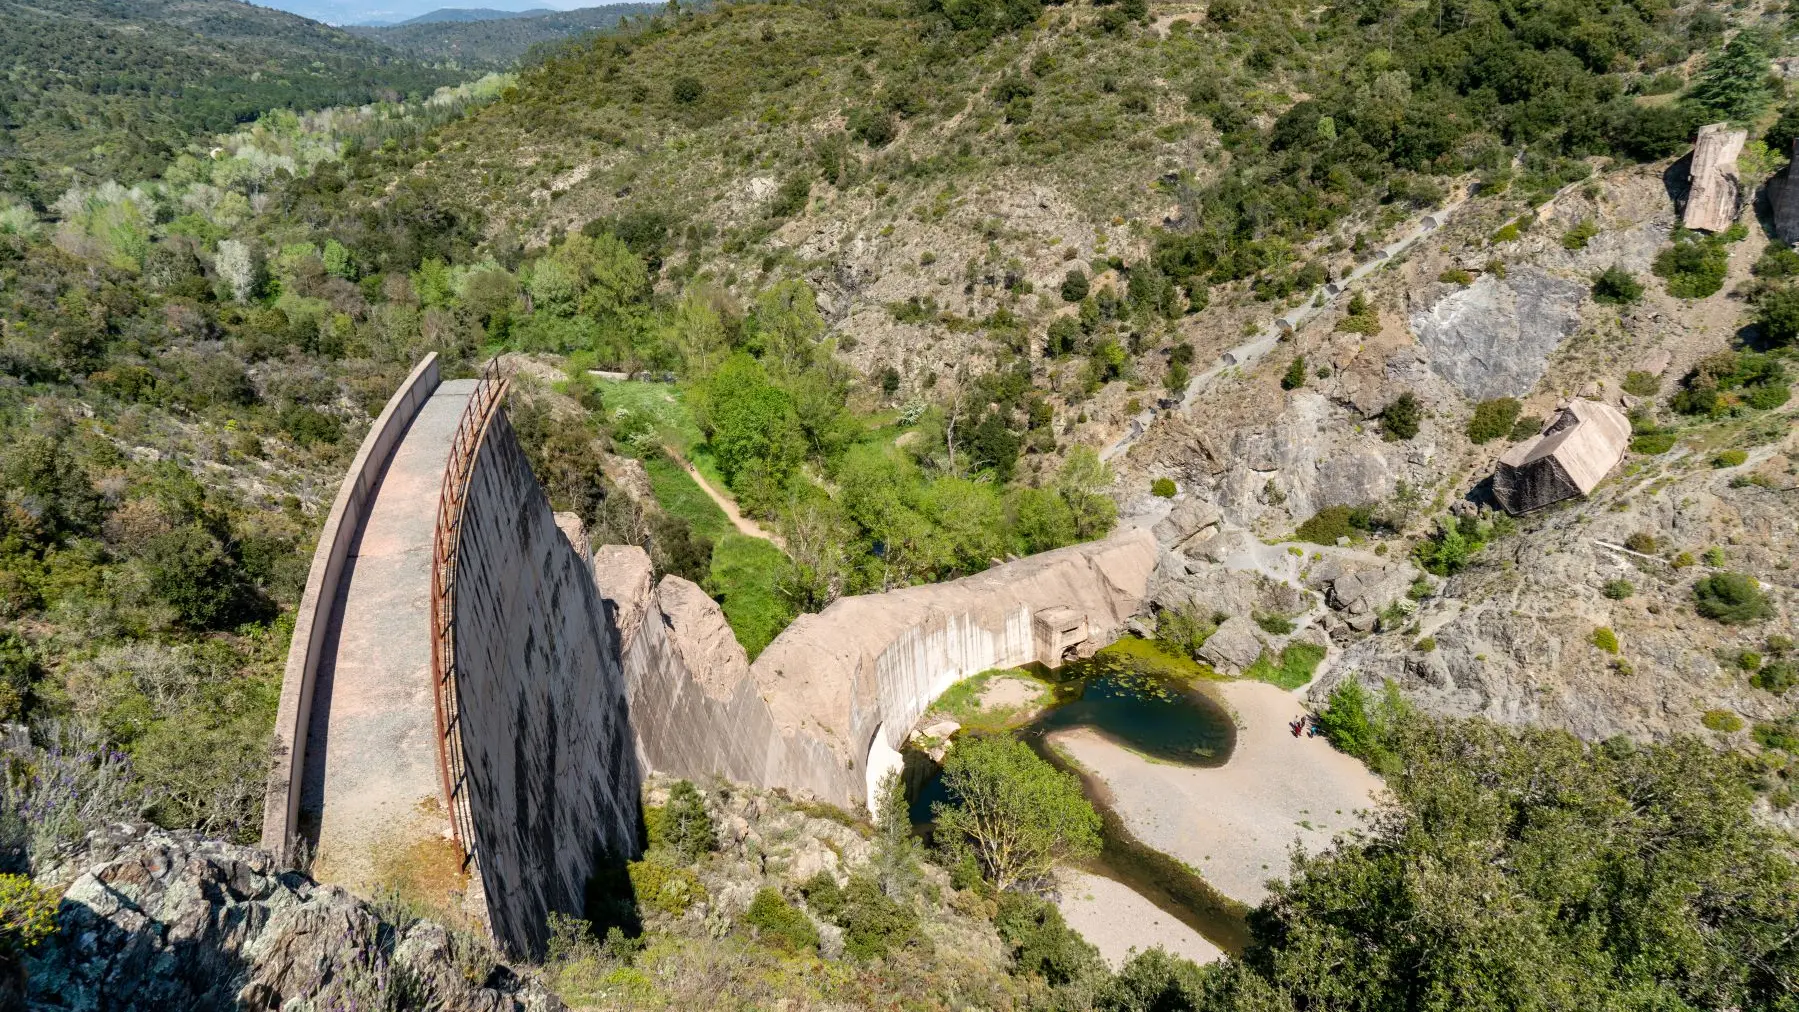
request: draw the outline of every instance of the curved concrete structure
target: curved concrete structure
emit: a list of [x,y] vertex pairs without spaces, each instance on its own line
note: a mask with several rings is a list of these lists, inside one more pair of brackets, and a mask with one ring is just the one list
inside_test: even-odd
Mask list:
[[297,612],[277,714],[271,772],[265,800],[262,846],[284,856],[297,836],[300,805],[300,772],[304,767],[307,731],[320,661],[337,607],[351,546],[363,526],[374,491],[400,439],[441,381],[436,353],[427,355],[404,381],[372,425],[348,471],[324,525]]
[[417,367],[370,432],[321,536],[283,687],[276,768],[265,803],[265,846],[273,851],[310,851],[314,876],[371,897],[391,891],[486,929],[511,952],[540,953],[549,911],[583,914],[585,886],[604,862],[636,856],[640,778],[618,658],[618,638],[600,603],[578,521],[553,516],[498,403],[504,383],[470,380],[439,381],[435,357]]
[[956,681],[983,670],[1081,655],[1116,636],[1142,603],[1157,552],[1153,537],[1142,529],[1016,561],[955,582],[847,599],[795,622],[750,666],[716,602],[690,582],[669,576],[656,585],[642,549],[610,546],[595,561],[575,517],[554,514],[504,413],[504,378],[439,382],[434,358],[411,374],[366,439],[321,536],[283,687],[277,770],[265,806],[265,846],[311,848],[314,876],[371,896],[390,891],[485,928],[512,953],[541,954],[549,912],[583,914],[588,886],[608,868],[636,856],[640,833],[639,790],[648,767],[695,777],[718,775],[852,805],[863,805],[925,708]]
[[961,580],[839,600],[818,615],[802,615],[750,665],[719,659],[720,649],[702,647],[728,628],[716,605],[685,580],[667,576],[650,594],[647,559],[638,548],[603,548],[598,573],[610,609],[626,632],[624,664],[638,737],[649,766],[688,777],[713,774],[814,795],[845,806],[862,806],[926,708],[956,681],[985,670],[1041,661],[1051,664],[1114,639],[1142,604],[1156,557],[1155,538],[1143,529],[1007,563]]
[[458,907],[467,889],[460,856],[447,841],[448,820],[442,788],[431,681],[430,584],[437,501],[447,445],[477,384],[474,379],[441,383],[413,419],[372,491],[366,519],[355,536],[319,661],[304,756],[299,835],[312,847],[314,875],[366,895],[397,887],[439,907]]

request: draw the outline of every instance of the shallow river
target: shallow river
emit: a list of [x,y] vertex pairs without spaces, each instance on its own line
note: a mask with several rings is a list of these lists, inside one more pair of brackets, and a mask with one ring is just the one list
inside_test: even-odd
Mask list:
[[[1230,953],[1238,953],[1248,938],[1242,906],[1222,896],[1184,864],[1137,841],[1113,811],[1105,784],[1073,767],[1049,746],[1047,736],[1062,730],[1089,727],[1124,748],[1157,761],[1204,767],[1222,766],[1235,746],[1236,730],[1230,715],[1213,697],[1139,659],[1109,651],[1050,671],[1035,667],[1029,672],[1051,686],[1052,704],[1028,723],[1011,730],[1057,768],[1075,773],[1104,821],[1102,853],[1086,869],[1129,887]],[[905,775],[913,823],[923,836],[931,832],[933,803],[949,801],[936,764],[920,751],[907,750]]]

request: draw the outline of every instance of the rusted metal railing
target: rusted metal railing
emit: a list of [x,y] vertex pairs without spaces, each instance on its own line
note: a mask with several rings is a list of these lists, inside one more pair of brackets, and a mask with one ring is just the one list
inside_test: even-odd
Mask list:
[[495,358],[487,364],[461,418],[449,450],[440,497],[434,537],[431,614],[432,670],[439,766],[444,798],[449,812],[453,838],[462,851],[465,872],[475,861],[475,845],[457,688],[454,609],[459,543],[466,495],[476,456],[492,419],[507,391],[508,381]]

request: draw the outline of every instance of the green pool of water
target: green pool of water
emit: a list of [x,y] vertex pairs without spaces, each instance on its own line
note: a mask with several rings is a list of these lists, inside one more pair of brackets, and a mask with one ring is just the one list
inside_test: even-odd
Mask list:
[[[1074,769],[1049,746],[1048,737],[1056,731],[1090,728],[1125,748],[1156,761],[1203,767],[1223,765],[1235,746],[1236,728],[1228,710],[1193,684],[1207,673],[1201,667],[1175,659],[1157,657],[1153,650],[1125,648],[1104,650],[1093,658],[1071,662],[1051,672],[1035,666],[1025,670],[1051,687],[1051,705],[1012,732],[1055,766],[1080,776],[1086,796],[1102,814],[1104,848],[1088,870],[1125,884],[1228,951],[1238,952],[1248,937],[1241,906],[1219,894],[1185,865],[1137,841],[1112,810],[1103,783]],[[935,763],[922,753],[907,751],[905,776],[912,821],[922,836],[931,834],[933,804],[950,801]]]

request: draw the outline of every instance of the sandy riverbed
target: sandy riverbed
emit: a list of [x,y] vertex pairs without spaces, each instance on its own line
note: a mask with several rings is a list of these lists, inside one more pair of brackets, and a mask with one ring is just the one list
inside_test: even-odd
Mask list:
[[[1113,808],[1142,843],[1188,863],[1224,894],[1254,907],[1267,895],[1266,880],[1287,875],[1290,845],[1297,839],[1310,854],[1324,849],[1335,834],[1358,825],[1357,812],[1370,808],[1382,782],[1357,760],[1333,749],[1323,738],[1292,738],[1286,723],[1303,712],[1298,697],[1264,682],[1240,681],[1207,685],[1238,717],[1237,745],[1228,762],[1219,768],[1193,768],[1149,761],[1086,729],[1057,733],[1051,739],[1064,753],[1104,781],[1113,794]],[[1083,934],[1100,945],[1097,935],[1083,930]]]
[[1220,958],[1223,951],[1192,929],[1124,885],[1094,874],[1065,868],[1058,873],[1062,882],[1057,905],[1068,925],[1097,947],[1110,966],[1116,970],[1136,952],[1159,945],[1170,952],[1203,964]]

